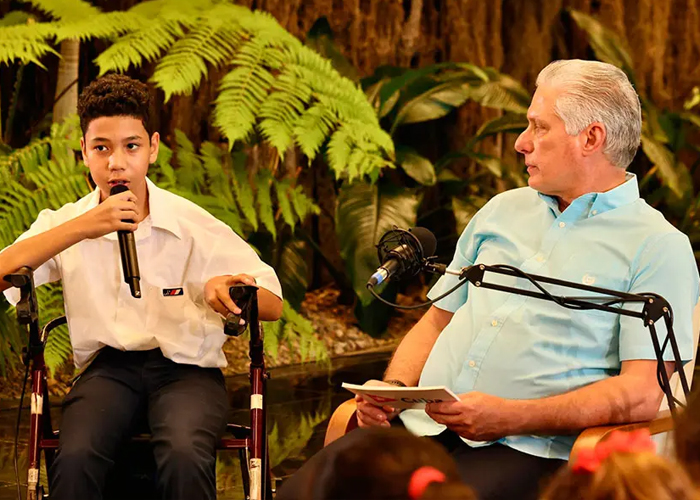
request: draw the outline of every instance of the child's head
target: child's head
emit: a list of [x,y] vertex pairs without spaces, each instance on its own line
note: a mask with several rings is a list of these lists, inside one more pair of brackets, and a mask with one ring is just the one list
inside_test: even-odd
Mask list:
[[598,445],[595,450],[584,450],[576,457],[571,466],[563,468],[554,478],[539,499],[541,500],[699,500],[698,494],[684,470],[677,464],[655,454],[654,445],[649,436],[648,431],[638,431],[627,433],[617,431],[606,441]]
[[385,500],[475,500],[475,496],[469,488],[461,482],[454,461],[440,445],[430,439],[417,437],[403,429],[372,428],[352,431],[365,434],[349,446],[332,455],[317,472],[311,497],[315,500],[354,500],[358,499]]
[[696,393],[689,401],[688,405],[676,424],[674,433],[675,437],[675,448],[678,461],[685,466],[692,480],[700,487],[700,393]]
[[93,179],[100,189],[103,199],[107,197],[112,186],[118,183],[124,183],[139,198],[146,196],[145,178],[149,165],[155,161],[158,153],[159,135],[152,130],[151,109],[151,97],[146,85],[127,76],[112,74],[94,81],[84,89],[78,100],[78,111],[82,130],[81,147],[85,163],[90,170]]

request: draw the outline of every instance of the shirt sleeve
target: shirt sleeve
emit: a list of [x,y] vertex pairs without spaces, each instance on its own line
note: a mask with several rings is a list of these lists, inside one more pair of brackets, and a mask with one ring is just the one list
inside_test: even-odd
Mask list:
[[[647,245],[640,255],[636,269],[636,273],[631,282],[630,293],[652,292],[661,296],[670,303],[673,313],[673,328],[683,362],[693,359],[694,337],[692,326],[692,317],[694,308],[698,300],[700,278],[690,242],[684,234],[678,232],[663,235]],[[640,359],[657,360],[652,342],[650,331],[639,318],[620,316],[620,361]],[[661,320],[655,324],[660,347],[666,336],[665,323]],[[670,345],[664,350],[664,360],[673,361],[673,354]]]
[[[480,228],[480,222],[491,210],[494,204],[493,198],[473,216],[459,238],[454,255],[447,269],[456,270],[473,265],[478,255],[480,240],[479,236]],[[439,308],[454,313],[468,300],[468,284],[464,284],[447,296],[433,304]],[[430,301],[447,292],[459,283],[459,277],[451,274],[445,274],[436,282],[427,295]]]
[[[40,285],[57,281],[61,279],[60,264],[60,256],[56,255],[51,258],[34,271],[34,280],[36,288]],[[45,232],[55,227],[54,218],[55,211],[49,209],[45,209],[40,212],[36,220],[25,233],[19,236],[13,244]],[[20,291],[16,288],[10,288],[4,291],[5,296],[12,305],[16,305],[19,301],[20,297]],[[1,253],[11,247],[6,247]]]
[[279,280],[274,270],[259,258],[256,252],[238,235],[226,226],[217,239],[208,257],[203,276],[203,283],[214,277],[225,275],[247,274],[254,277],[258,286],[264,288],[282,299],[282,292]]

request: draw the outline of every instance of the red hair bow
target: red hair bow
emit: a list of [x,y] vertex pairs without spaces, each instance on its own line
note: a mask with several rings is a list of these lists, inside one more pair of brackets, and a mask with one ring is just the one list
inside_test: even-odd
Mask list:
[[423,494],[430,483],[437,482],[444,482],[446,478],[445,474],[434,467],[430,466],[423,466],[414,471],[409,482],[408,489],[408,495],[411,500],[418,500]]
[[613,431],[608,439],[597,444],[594,448],[582,449],[575,458],[575,462],[572,467],[572,471],[578,473],[594,473],[604,461],[608,458],[611,453],[617,452],[632,453],[647,452],[656,453],[656,445],[651,439],[650,433],[648,429],[640,429],[633,432]]

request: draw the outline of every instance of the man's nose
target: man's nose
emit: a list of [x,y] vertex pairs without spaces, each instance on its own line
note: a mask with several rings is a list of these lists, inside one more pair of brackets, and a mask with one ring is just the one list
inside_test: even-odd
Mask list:
[[533,144],[531,138],[530,139],[529,127],[520,134],[515,143],[514,147],[517,152],[523,154],[530,154],[533,150]]

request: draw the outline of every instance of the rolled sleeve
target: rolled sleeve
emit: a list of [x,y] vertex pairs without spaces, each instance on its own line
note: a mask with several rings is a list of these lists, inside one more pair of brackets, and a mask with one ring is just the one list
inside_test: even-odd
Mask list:
[[[49,259],[43,264],[34,270],[34,282],[37,287],[44,284],[54,282],[61,279],[60,264],[60,256],[57,255]],[[40,212],[36,220],[25,233],[19,236],[13,244],[37,235],[47,231],[54,227],[54,210],[46,209]],[[16,288],[10,288],[4,291],[4,295],[12,305],[16,305],[20,299],[20,291]],[[5,251],[11,247],[6,247],[0,254]]]
[[[691,246],[687,237],[681,233],[672,233],[661,236],[647,246],[641,253],[629,292],[634,293],[654,292],[667,300],[673,311],[673,328],[683,362],[689,362],[694,356],[694,334],[692,326],[693,311],[698,299],[700,279]],[[620,316],[620,361],[640,359],[656,359],[650,331],[639,318]],[[655,324],[660,345],[663,345],[666,329],[663,321],[659,321]],[[664,360],[673,361],[673,353],[669,345],[664,352]]]

